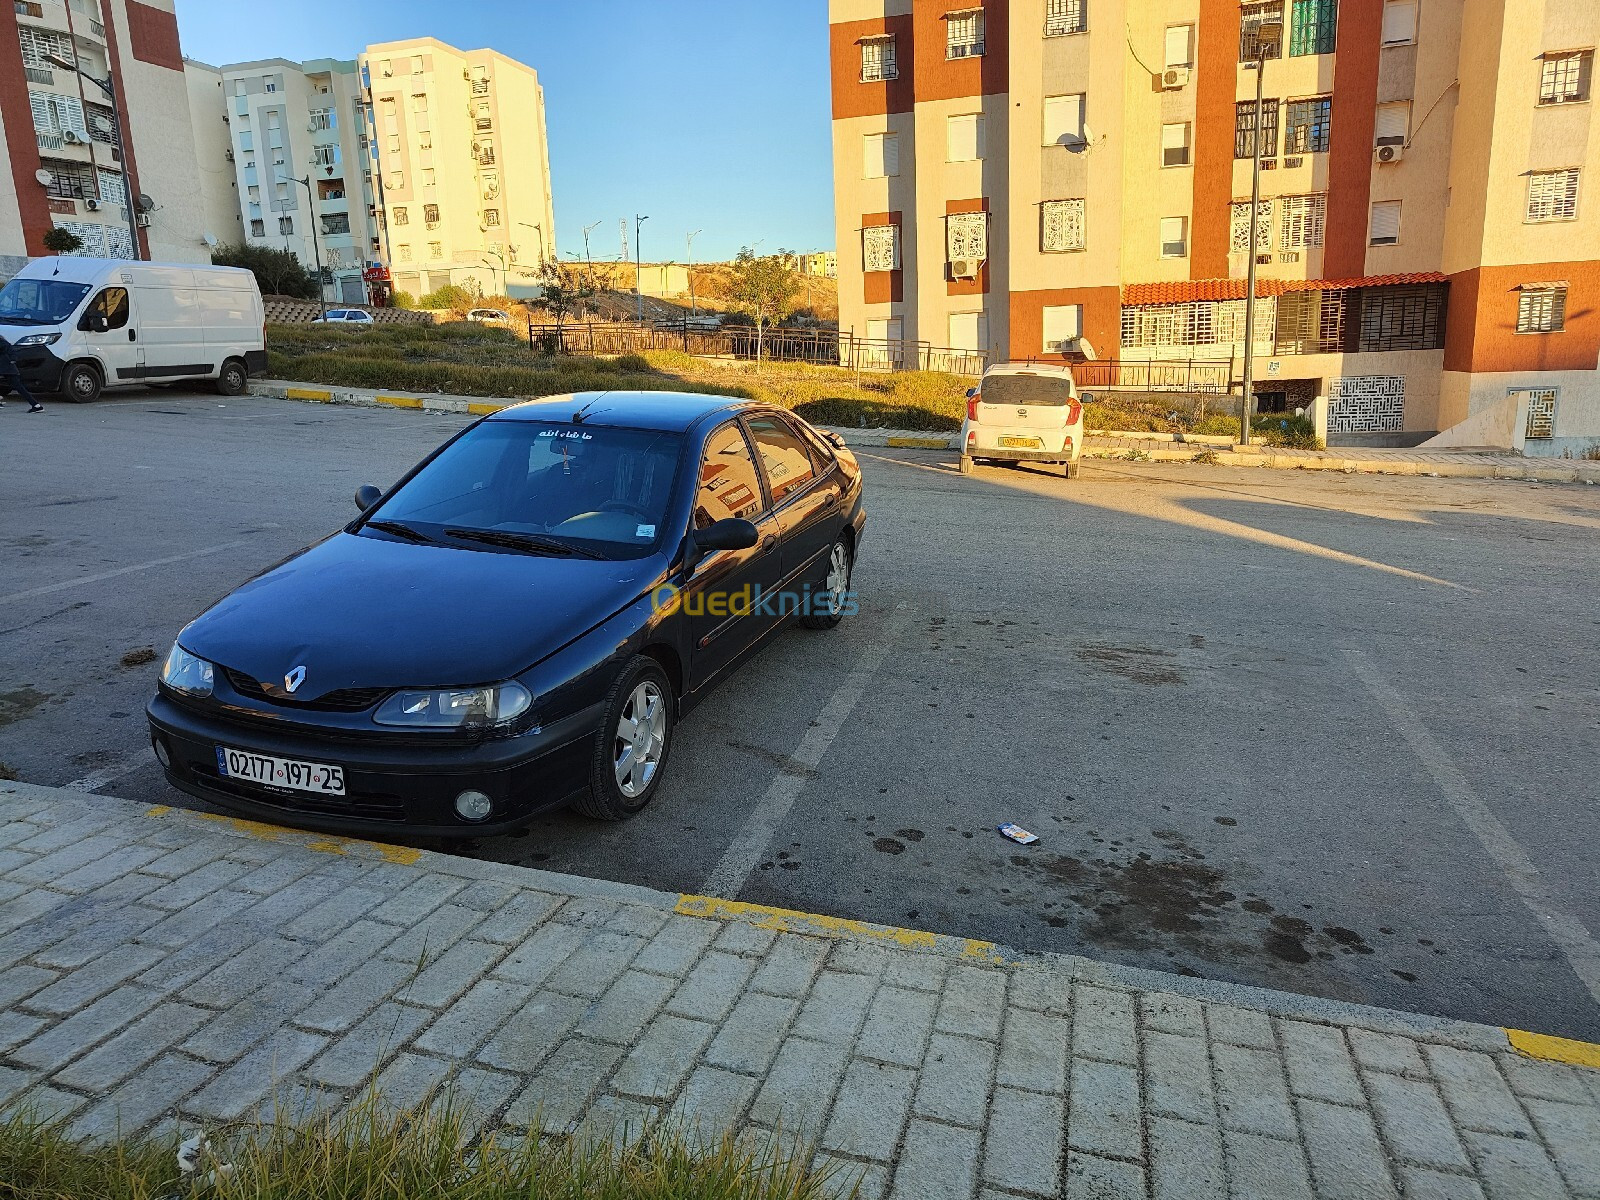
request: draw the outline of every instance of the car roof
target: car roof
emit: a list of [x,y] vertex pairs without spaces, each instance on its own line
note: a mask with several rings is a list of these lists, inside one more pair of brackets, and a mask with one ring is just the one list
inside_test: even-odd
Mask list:
[[568,423],[576,412],[587,409],[583,423],[599,427],[621,427],[684,432],[702,418],[723,411],[733,412],[752,407],[750,402],[733,397],[684,392],[617,390],[613,391],[590,391],[547,397],[515,405],[490,416],[491,420],[512,419]]
[[1069,379],[1073,378],[1071,367],[1064,364],[1037,362],[995,364],[986,369],[985,376],[1004,375],[1033,375]]

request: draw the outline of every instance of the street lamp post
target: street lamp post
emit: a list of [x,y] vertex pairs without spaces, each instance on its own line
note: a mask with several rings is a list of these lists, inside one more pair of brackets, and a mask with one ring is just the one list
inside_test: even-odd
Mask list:
[[1247,268],[1247,286],[1241,407],[1241,445],[1249,445],[1253,404],[1258,238],[1258,218],[1263,135],[1262,110],[1263,106],[1264,65],[1269,49],[1275,49],[1284,29],[1281,20],[1265,19],[1255,25],[1256,43],[1255,68],[1257,75],[1252,142],[1252,189],[1249,215],[1249,260]]
[[121,116],[118,111],[114,80],[109,76],[103,80],[87,73],[74,62],[69,62],[52,55],[43,55],[45,61],[66,70],[72,71],[93,83],[102,90],[110,102],[118,157],[122,169],[124,192],[124,204],[131,240],[131,249],[133,260],[142,261],[139,239],[135,201],[129,159],[127,154]]
[[285,176],[286,180],[300,184],[307,189],[308,199],[308,212],[310,219],[310,231],[313,244],[316,268],[317,294],[321,317],[325,319],[327,310],[319,242],[317,230],[317,216],[314,204],[314,194],[311,185],[311,178],[309,174],[304,178]]
[[636,305],[636,322],[642,324],[642,258],[640,246],[640,229],[643,221],[649,219],[647,215],[643,216],[635,214],[635,237],[634,241],[636,274],[635,279]]
[[538,261],[541,267],[546,259],[545,241],[541,223],[517,222],[519,226],[534,229],[538,236]]
[[698,317],[697,302],[694,289],[692,245],[693,239],[703,230],[697,230],[688,234],[686,239],[687,247],[687,276],[691,299],[692,315]]

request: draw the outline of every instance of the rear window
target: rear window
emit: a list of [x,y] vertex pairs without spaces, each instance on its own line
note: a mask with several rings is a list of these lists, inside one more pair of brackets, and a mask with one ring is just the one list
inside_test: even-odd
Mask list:
[[984,403],[1023,406],[1063,406],[1074,400],[1069,380],[1060,377],[1020,374],[999,374],[983,379],[981,386],[981,398]]

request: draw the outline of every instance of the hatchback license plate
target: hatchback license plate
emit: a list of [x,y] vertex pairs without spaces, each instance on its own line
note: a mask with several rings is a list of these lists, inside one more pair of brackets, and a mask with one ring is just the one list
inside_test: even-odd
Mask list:
[[1042,440],[1031,437],[1001,436],[999,440],[1000,447],[1035,449],[1042,448]]
[[245,782],[320,794],[345,796],[345,782],[341,767],[259,754],[226,747],[218,746],[216,750],[219,774]]

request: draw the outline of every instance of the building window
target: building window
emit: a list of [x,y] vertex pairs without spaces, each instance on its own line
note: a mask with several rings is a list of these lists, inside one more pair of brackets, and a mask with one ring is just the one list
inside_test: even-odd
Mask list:
[[428,112],[428,98],[426,94],[414,94],[412,97],[412,108],[414,113],[422,114]]
[[1593,64],[1593,50],[1577,51],[1545,54],[1542,62],[1539,104],[1546,105],[1585,101],[1589,99]]
[[291,236],[294,232],[293,218],[288,216],[280,216],[278,220],[278,233]]
[[421,183],[424,188],[433,188],[436,183],[436,172],[434,168],[424,168],[421,172]]
[[982,114],[961,114],[947,117],[947,162],[975,161],[984,157],[984,119]]
[[439,208],[437,204],[424,204],[424,217],[426,228],[431,230],[439,227],[440,223]]
[[948,214],[946,218],[946,249],[948,262],[985,260],[987,256],[987,212],[982,212]]
[[1337,0],[1293,0],[1291,15],[1290,56],[1300,56],[1332,53],[1335,49],[1337,18]]
[[250,223],[252,236],[260,238],[265,236],[265,228],[263,219],[253,219]]
[[390,134],[387,140],[387,148],[390,153],[399,154],[401,147],[401,140],[398,134]]
[[1331,96],[1289,101],[1286,105],[1284,155],[1292,155],[1326,152],[1329,148],[1331,116]]
[[408,224],[408,210],[404,207],[396,207],[391,210],[392,216],[392,223],[396,226],[404,226]]
[[861,82],[868,83],[898,79],[895,40],[894,36],[881,36],[861,39]]
[[1183,258],[1187,256],[1187,218],[1181,216],[1160,218],[1160,228],[1161,258]]
[[1326,218],[1326,192],[1307,195],[1282,197],[1280,249],[1294,250],[1323,246]]
[[1576,219],[1579,182],[1579,168],[1530,174],[1529,183],[1526,220],[1531,223]]
[[1183,24],[1168,27],[1165,32],[1165,67],[1170,68],[1193,67],[1193,25]]
[[1082,337],[1082,305],[1062,305],[1058,306],[1044,306],[1042,310],[1043,351],[1047,353],[1065,353],[1069,348],[1069,343]]
[[[1256,106],[1254,101],[1242,101],[1236,103],[1235,159],[1247,159],[1255,156]],[[1261,155],[1266,158],[1275,157],[1277,152],[1278,115],[1279,101],[1274,98],[1263,98],[1260,108],[1262,130]]]
[[430,131],[420,131],[418,134],[418,148],[421,150],[432,150],[432,139]]
[[1045,146],[1064,145],[1080,145],[1084,142],[1085,114],[1085,98],[1083,94],[1048,96],[1044,98],[1043,141]]
[[899,176],[898,136],[892,133],[874,133],[863,136],[863,177],[868,178],[881,178]]
[[330,130],[336,128],[336,116],[332,109],[311,110],[309,125],[312,132]]
[[410,261],[412,256],[411,246],[408,244],[397,244],[396,249],[396,256],[398,261]]
[[1404,146],[1408,138],[1411,118],[1411,101],[1397,101],[1378,105],[1376,114],[1374,146]]
[[484,224],[491,227],[495,227],[500,225],[501,221],[500,211],[497,209],[484,209]]
[[1417,0],[1386,0],[1382,20],[1382,46],[1415,44],[1417,27]]
[[1086,245],[1085,199],[1080,198],[1044,201],[1041,205],[1041,251],[1046,252],[1064,252],[1084,250]]
[[[1250,224],[1249,220],[1250,202],[1233,202],[1231,209],[1230,252],[1248,254],[1250,250]],[[1256,241],[1258,253],[1270,248],[1272,240],[1272,223],[1273,201],[1264,199],[1257,204],[1256,219]]]
[[424,60],[422,55],[417,55],[412,57],[411,64],[411,74],[422,74],[424,71]]
[[1373,246],[1385,246],[1398,244],[1400,231],[1401,201],[1380,201],[1372,204],[1370,212],[1370,229],[1369,244]]
[[45,189],[48,196],[65,199],[98,199],[102,195],[97,189],[94,169],[89,164],[55,159],[42,159],[44,166],[51,176],[51,182]]
[[899,225],[881,225],[862,228],[863,272],[881,272],[901,269]]
[[947,32],[947,60],[977,56],[984,54],[984,14],[981,8],[946,14]]
[[974,354],[983,354],[987,348],[987,329],[986,314],[979,312],[950,313],[948,320],[948,348]]
[[1047,0],[1045,33],[1047,37],[1086,32],[1086,0]]
[[1558,393],[1558,389],[1553,388],[1527,389],[1528,403],[1525,437],[1529,439],[1548,439],[1554,437],[1555,412]]
[[434,241],[428,243],[429,247],[429,257],[432,259],[443,259],[443,247],[441,242]]
[[1174,123],[1162,125],[1162,167],[1176,167],[1190,165],[1190,123]]
[[321,216],[322,234],[330,236],[348,235],[350,231],[349,217],[347,213],[332,213]]
[[[1242,4],[1239,55],[1239,62],[1256,62],[1261,55],[1262,48],[1258,34],[1259,25],[1268,19],[1281,24],[1283,17],[1283,0],[1266,0],[1266,2]],[[1266,45],[1266,58],[1273,59],[1280,57],[1282,36]]]
[[1532,284],[1523,286],[1519,296],[1517,333],[1550,333],[1563,331],[1567,292],[1567,284]]
[[48,70],[54,66],[47,58],[57,58],[69,64],[77,64],[77,58],[72,40],[67,34],[53,30],[19,24],[18,33],[25,67]]
[[318,145],[313,147],[313,156],[315,163],[319,166],[336,166],[339,161],[338,147],[334,145]]

